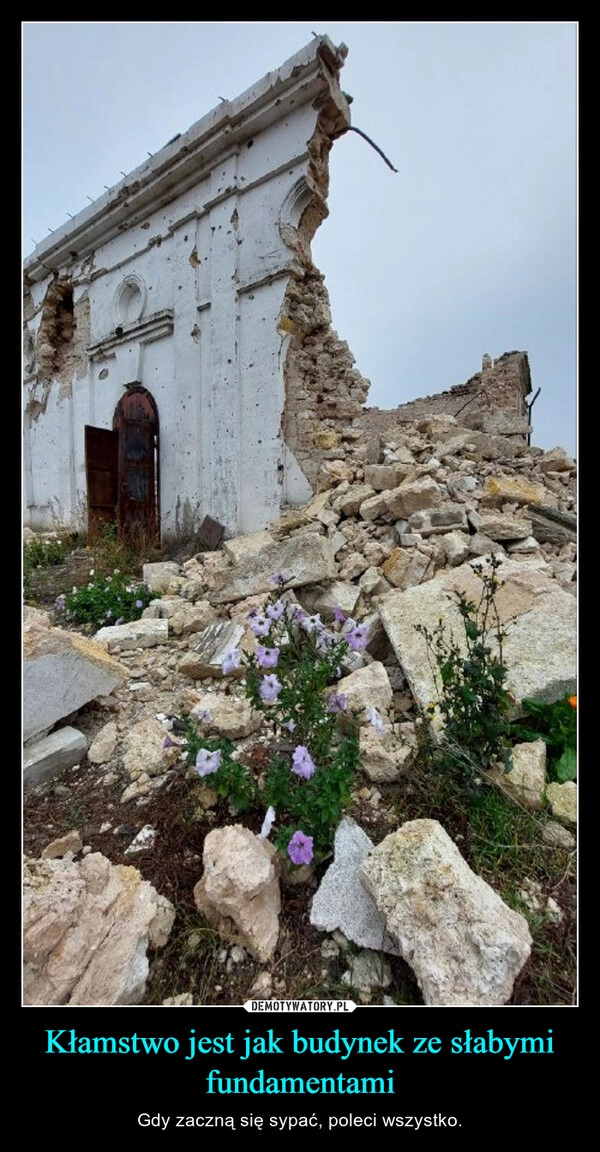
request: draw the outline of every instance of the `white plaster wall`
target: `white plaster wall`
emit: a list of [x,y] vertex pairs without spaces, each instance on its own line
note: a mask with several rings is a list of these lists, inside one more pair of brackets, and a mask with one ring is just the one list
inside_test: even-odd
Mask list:
[[[207,513],[222,523],[228,536],[261,528],[279,514],[284,492],[305,500],[311,491],[280,436],[284,397],[283,367],[286,338],[276,327],[294,255],[281,236],[282,210],[289,214],[290,196],[308,170],[307,146],[316,126],[315,92],[329,86],[319,73],[316,47],[309,44],[300,56],[307,76],[299,82],[296,57],[223,110],[217,109],[187,133],[177,148],[206,131],[206,152],[199,152],[197,181],[177,191],[178,165],[188,160],[172,145],[138,172],[140,180],[126,179],[119,203],[131,195],[131,213],[118,227],[110,224],[108,209],[116,197],[107,196],[106,235],[76,260],[70,255],[59,273],[73,281],[76,294],[87,291],[90,302],[90,340],[87,365],[82,363],[83,379],[73,379],[70,398],[56,381],[44,386],[49,393],[44,414],[24,420],[25,522],[36,528],[50,500],[58,503],[66,521],[75,519],[85,492],[84,424],[111,429],[115,409],[127,385],[136,380],[153,395],[159,415],[161,522],[163,534],[190,533]],[[135,277],[146,295],[140,322],[119,335],[115,299],[125,277]],[[144,209],[136,208],[136,190],[154,170],[169,176]],[[36,311],[28,326],[35,337],[50,277],[36,281],[30,290]],[[88,209],[80,215],[86,226],[101,236],[103,214]],[[249,117],[239,140],[232,141],[235,109]],[[28,382],[24,390],[25,408],[42,386]],[[270,96],[285,84],[292,86],[282,100]]]

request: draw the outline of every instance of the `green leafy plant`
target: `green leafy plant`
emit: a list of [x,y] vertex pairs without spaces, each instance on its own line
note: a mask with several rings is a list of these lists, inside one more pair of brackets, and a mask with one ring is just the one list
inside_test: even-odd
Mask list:
[[432,718],[437,707],[445,720],[439,748],[433,752],[438,766],[449,767],[458,772],[470,786],[478,778],[479,770],[489,768],[500,759],[508,772],[511,767],[510,751],[511,745],[509,716],[512,700],[506,684],[507,672],[503,657],[503,643],[507,635],[501,624],[495,601],[500,584],[497,573],[502,560],[493,554],[487,560],[487,570],[481,565],[472,567],[481,577],[482,591],[477,605],[460,592],[455,593],[465,638],[462,646],[448,631],[442,619],[433,630],[419,624],[414,627],[424,638],[430,663],[438,688],[438,701],[429,706],[428,713]]
[[525,741],[543,740],[547,747],[547,774],[550,780],[560,783],[575,780],[577,775],[577,696],[567,696],[550,704],[534,698],[524,698],[522,704],[529,722],[518,721],[512,724],[512,736]]
[[91,578],[87,585],[78,588],[74,587],[71,593],[59,596],[55,603],[55,610],[67,623],[89,625],[96,630],[104,626],[127,623],[139,619],[152,598],[152,594],[144,584],[131,582],[116,569],[111,576],[97,575],[93,569],[89,572]]
[[[319,615],[311,616],[297,605],[285,603],[275,591],[262,610],[249,613],[248,622],[259,642],[255,654],[245,657],[246,694],[255,708],[263,713],[272,737],[272,753],[260,781],[254,781],[240,763],[232,760],[232,749],[222,741],[211,741],[200,733],[207,715],[192,711],[192,718],[201,725],[193,735],[187,734],[187,758],[202,776],[209,776],[219,796],[226,796],[239,811],[251,803],[267,810],[262,834],[267,836],[275,823],[274,843],[295,864],[319,862],[331,852],[334,833],[344,809],[348,806],[359,754],[358,719],[347,712],[344,694],[328,690],[341,673],[341,663],[349,650],[359,650],[368,642],[367,629],[336,610],[336,624],[328,630]],[[233,649],[224,656],[223,669],[226,674],[239,666],[243,658],[240,649]],[[281,587],[284,577],[274,578]]]
[[59,537],[35,537],[23,545],[23,590],[25,600],[29,599],[32,593],[31,582],[32,573],[35,569],[56,566],[65,561],[71,548],[69,541]]

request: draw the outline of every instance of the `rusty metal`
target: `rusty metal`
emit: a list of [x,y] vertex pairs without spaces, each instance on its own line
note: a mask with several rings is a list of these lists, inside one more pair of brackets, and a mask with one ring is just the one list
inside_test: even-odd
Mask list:
[[133,540],[139,543],[158,543],[159,527],[159,425],[156,404],[148,391],[139,385],[129,389],[119,402],[113,420],[113,430],[118,434],[118,487],[117,524],[120,538]]

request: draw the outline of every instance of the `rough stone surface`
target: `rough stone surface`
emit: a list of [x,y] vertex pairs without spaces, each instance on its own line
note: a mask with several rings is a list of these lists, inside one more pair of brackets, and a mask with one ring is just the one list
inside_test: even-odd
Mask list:
[[529,956],[532,943],[526,920],[508,908],[490,886],[473,873],[448,835],[436,820],[412,820],[387,837],[361,864],[360,873],[363,882],[385,918],[388,931],[414,971],[426,1004],[441,1006],[488,1006],[505,1004],[511,996],[515,979]]
[[[508,683],[518,705],[523,698],[533,696],[551,702],[576,690],[577,662],[577,646],[576,603],[536,561],[524,563],[515,560],[504,560],[498,572],[499,579],[504,582],[497,595],[496,602],[501,622],[507,625],[507,636],[503,648],[503,656],[508,669]],[[425,641],[415,627],[418,622],[433,630],[441,617],[459,645],[464,650],[464,631],[454,595],[455,590],[464,591],[469,599],[476,603],[480,601],[482,586],[480,578],[472,569],[473,561],[414,588],[385,595],[379,603],[380,616],[415,698],[424,710],[437,696],[437,687],[427,657]]]
[[364,951],[350,957],[348,969],[342,974],[341,983],[346,986],[356,989],[361,992],[369,993],[372,989],[389,987],[392,979],[390,966],[377,951]]
[[87,740],[81,732],[70,726],[66,726],[29,744],[24,751],[23,764],[23,787],[29,787],[50,779],[65,770],[81,762],[87,751]]
[[552,814],[555,818],[570,827],[575,827],[577,823],[577,786],[572,780],[562,783],[551,782],[547,787],[546,796],[551,808]]
[[163,562],[150,563],[144,564],[142,570],[143,580],[149,591],[160,595],[167,592],[173,578],[179,576],[180,572],[179,565],[172,561],[161,561]]
[[206,720],[202,723],[202,732],[207,734],[214,733],[221,735],[233,740],[242,739],[258,731],[263,721],[262,713],[254,709],[246,698],[238,698],[216,692],[207,692],[198,696],[193,707],[195,715],[201,712],[208,712],[211,718]]
[[209,600],[215,604],[237,600],[263,592],[273,592],[273,576],[280,572],[286,577],[286,587],[298,587],[334,578],[336,574],[335,560],[328,539],[314,533],[308,532],[279,542],[268,542],[253,551],[247,549],[243,564],[239,563],[230,570],[222,573],[220,586],[210,593]]
[[165,730],[160,722],[152,718],[146,718],[133,725],[126,734],[124,741],[123,765],[128,776],[132,781],[157,776],[164,774],[169,766],[171,749],[165,750],[163,746]]
[[127,651],[135,649],[152,647],[167,643],[169,631],[169,622],[165,619],[151,619],[141,618],[139,620],[100,629],[96,634],[97,643],[105,643],[109,652]]
[[109,721],[99,731],[93,741],[88,750],[88,758],[92,764],[103,764],[109,762],[115,750],[117,743],[117,726],[115,721]]
[[239,824],[211,831],[205,841],[203,854],[204,874],[194,888],[194,898],[198,909],[215,928],[229,940],[241,944],[261,962],[267,962],[275,951],[279,930],[280,893],[275,864],[276,852],[272,845]]
[[23,997],[25,1005],[85,1005],[112,1006],[138,1004],[143,998],[149,969],[147,949],[161,947],[166,943],[175,917],[174,908],[132,867],[112,864],[99,853],[91,853],[76,864],[72,859],[25,860],[23,906]]
[[334,860],[327,870],[313,899],[310,917],[311,924],[321,930],[328,932],[340,929],[346,938],[361,947],[398,955],[399,950],[386,931],[385,920],[361,882],[358,873],[359,866],[373,847],[373,843],[362,829],[352,820],[348,818],[342,820],[336,831],[334,845]]
[[544,796],[546,761],[546,744],[541,740],[512,746],[512,770],[507,774],[499,766],[483,774],[511,797],[532,810],[542,810]]
[[[194,679],[202,679],[210,677],[222,677],[222,663],[227,652],[239,646],[245,631],[244,626],[230,621],[221,621],[208,627],[190,641],[189,651],[182,659],[179,667],[181,673]],[[239,675],[243,674],[242,668]]]
[[335,687],[334,691],[339,694],[346,694],[347,711],[358,710],[363,723],[369,723],[365,716],[365,710],[374,707],[382,714],[392,703],[392,690],[386,670],[382,663],[378,661],[374,661],[366,667],[358,669],[340,680]]
[[108,656],[104,648],[94,640],[56,628],[41,626],[37,615],[27,617],[24,624],[23,647],[23,739],[26,740],[47,730],[97,697],[108,695],[125,680],[126,672],[116,660]]

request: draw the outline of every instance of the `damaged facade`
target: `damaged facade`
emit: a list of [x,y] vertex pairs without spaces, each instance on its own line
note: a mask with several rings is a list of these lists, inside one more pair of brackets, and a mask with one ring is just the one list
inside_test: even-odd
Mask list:
[[369,384],[354,370],[352,355],[330,328],[330,311],[322,277],[311,263],[310,241],[327,211],[328,155],[335,138],[347,131],[351,115],[338,76],[348,49],[321,36],[236,99],[224,102],[42,243],[25,262],[24,523],[34,529],[102,520],[133,523],[167,537],[190,536],[207,514],[222,523],[228,536],[262,528],[288,504],[300,504],[310,497],[319,463],[335,444],[351,451],[350,420],[361,412]]
[[207,515],[224,527],[227,538],[265,528],[287,506],[304,504],[315,492],[343,479],[352,480],[366,463],[378,463],[380,443],[396,424],[447,414],[464,426],[502,436],[523,447],[529,434],[529,368],[526,353],[508,353],[493,362],[485,355],[482,371],[466,384],[388,411],[364,408],[369,385],[355,367],[351,351],[333,330],[325,279],[312,263],[310,242],[327,212],[329,152],[335,140],[350,128],[350,111],[338,79],[348,49],[320,36],[233,101],[225,101],[39,245],[24,264],[24,525],[39,531],[59,524],[81,529],[103,521],[165,541],[192,538]]

